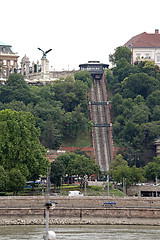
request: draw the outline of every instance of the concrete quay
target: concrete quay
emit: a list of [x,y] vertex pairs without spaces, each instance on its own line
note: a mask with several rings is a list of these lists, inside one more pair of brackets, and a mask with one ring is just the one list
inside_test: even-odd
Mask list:
[[[147,225],[151,225],[160,226],[160,198],[137,198],[127,197],[123,198],[117,197],[77,197],[47,196],[25,197],[15,196],[13,197],[0,197],[0,225],[8,225],[12,224],[25,225],[38,225],[45,224],[45,208],[44,204],[49,201],[55,201],[58,203],[54,209],[50,209],[50,224],[62,224],[60,225],[69,224],[93,224],[107,224]],[[102,207],[102,203],[106,201],[116,201],[116,206],[112,207]]]

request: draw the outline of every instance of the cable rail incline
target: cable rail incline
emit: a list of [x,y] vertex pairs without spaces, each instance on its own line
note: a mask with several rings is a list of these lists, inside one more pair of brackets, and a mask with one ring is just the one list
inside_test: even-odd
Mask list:
[[103,82],[101,78],[100,80],[93,79],[93,87],[91,88],[90,95],[91,107],[91,111],[93,126],[93,134],[95,149],[94,148],[95,154],[96,162],[100,167],[101,171],[105,174],[109,169],[109,164],[111,160],[111,156],[110,137],[110,128],[109,130],[110,125],[108,121],[107,112],[107,103],[105,97],[103,86]]
[[98,61],[88,61],[88,63],[80,64],[79,66],[81,71],[85,71],[83,70],[89,71],[93,79],[93,85],[90,91],[90,106],[91,116],[93,124],[93,141],[95,157],[96,159],[96,163],[100,166],[100,170],[105,174],[109,169],[109,165],[111,161],[112,157],[113,148],[112,147],[112,137],[110,125],[110,117],[107,99],[107,96],[104,81],[104,73],[106,69],[108,69],[109,65],[107,64],[101,63]]

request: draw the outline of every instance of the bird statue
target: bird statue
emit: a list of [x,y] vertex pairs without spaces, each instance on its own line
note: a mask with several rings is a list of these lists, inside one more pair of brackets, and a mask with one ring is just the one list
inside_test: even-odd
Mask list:
[[41,51],[42,51],[43,55],[42,58],[46,58],[47,53],[48,53],[53,50],[51,49],[50,49],[46,51],[45,51],[40,48],[37,49]]

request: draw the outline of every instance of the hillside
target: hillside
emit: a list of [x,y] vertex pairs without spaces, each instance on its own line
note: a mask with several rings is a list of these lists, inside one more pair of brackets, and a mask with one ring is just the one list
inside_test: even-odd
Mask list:
[[130,165],[142,166],[153,159],[155,155],[155,149],[154,142],[160,134],[160,69],[153,62],[147,61],[140,62],[138,65],[131,65],[129,61],[125,58],[120,57],[117,61],[114,67],[106,72],[106,85],[112,104],[111,113],[113,125],[113,131],[114,145],[120,147],[119,153],[121,152]]

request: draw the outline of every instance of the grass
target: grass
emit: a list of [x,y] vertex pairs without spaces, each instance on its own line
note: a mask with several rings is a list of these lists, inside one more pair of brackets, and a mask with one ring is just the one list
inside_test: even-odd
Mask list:
[[[62,196],[68,196],[68,192],[70,191],[74,191],[78,190],[82,192],[84,195],[84,189],[82,189],[81,190],[80,185],[75,184],[70,185],[64,184],[63,186],[56,189],[56,193],[58,193]],[[107,190],[103,190],[102,187],[96,186],[87,186],[86,191],[87,196],[106,196],[107,194]],[[32,188],[26,189],[25,187],[24,191],[18,193],[19,196],[33,196],[42,195],[42,187],[35,187],[34,191],[33,192]],[[113,189],[111,186],[110,189],[109,195],[112,196],[123,196],[123,192],[117,189]],[[51,195],[55,194],[54,193],[54,188],[52,185],[51,190]],[[7,196],[13,196],[13,192],[7,192]],[[6,195],[5,192],[0,192],[0,196],[4,196]],[[47,190],[45,187],[44,190],[44,196],[47,192]]]
[[[96,186],[87,186],[86,191],[87,196],[106,196],[107,192],[107,190],[103,190],[102,187]],[[80,189],[80,186],[78,185],[63,185],[62,187],[57,189],[57,192],[61,193],[62,196],[68,195],[68,192],[71,191],[79,190],[80,191],[84,194],[84,189]],[[109,192],[110,196],[123,196],[123,192],[117,189],[112,189],[111,187]]]
[[63,139],[62,144],[62,146],[71,147],[71,146],[76,147],[92,147],[92,141],[91,136],[83,133],[81,134],[75,139],[70,137]]
[[[107,192],[107,190],[103,190],[102,187],[96,186],[88,186],[87,193],[88,196],[106,196]],[[119,191],[121,190],[115,189],[110,188],[109,191],[109,195],[112,196],[123,196],[123,192]]]

